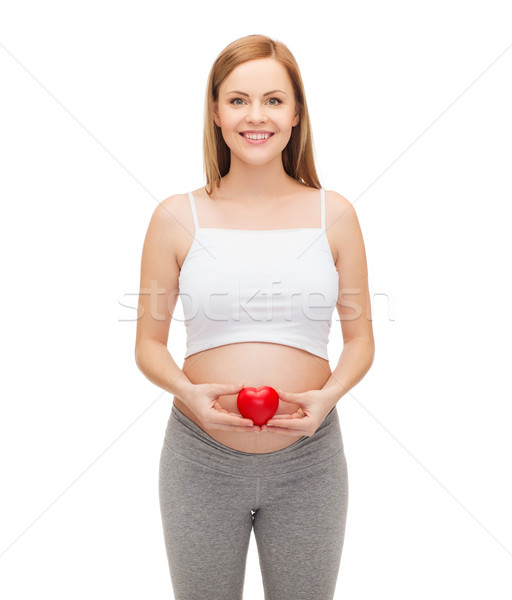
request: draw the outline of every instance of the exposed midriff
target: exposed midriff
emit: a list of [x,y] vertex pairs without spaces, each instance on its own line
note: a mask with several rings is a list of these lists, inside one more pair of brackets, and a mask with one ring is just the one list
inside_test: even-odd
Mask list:
[[[190,381],[195,384],[205,383],[238,384],[243,383],[245,387],[254,387],[269,386],[291,392],[300,392],[322,388],[331,375],[330,365],[327,360],[298,348],[263,342],[244,342],[211,348],[187,357],[183,363],[182,370]],[[174,396],[176,407],[193,421],[215,440],[229,447],[243,452],[256,453],[272,452],[287,447],[305,434],[291,435],[276,432],[246,431],[235,432],[211,428],[204,425],[182,400]],[[237,406],[237,395],[220,395],[217,400],[221,406],[230,412],[239,413]],[[276,414],[292,414],[298,409],[299,405],[280,400]]]

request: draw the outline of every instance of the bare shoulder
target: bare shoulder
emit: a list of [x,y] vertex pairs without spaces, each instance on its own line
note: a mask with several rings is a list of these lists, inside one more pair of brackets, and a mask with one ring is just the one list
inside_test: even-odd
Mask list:
[[183,231],[188,229],[182,222],[186,217],[184,200],[182,193],[169,197],[160,202],[154,209],[147,229],[142,252],[139,302],[137,322],[137,336],[136,347],[144,340],[157,340],[163,344],[167,344],[170,322],[177,300],[179,288],[180,259],[183,254],[184,238]]
[[192,235],[193,233],[193,224],[187,193],[179,193],[170,196],[161,201],[155,209],[154,214],[156,218],[164,222],[170,227],[172,231],[176,231],[180,229],[186,229],[190,230],[190,221],[192,221]]
[[356,212],[353,205],[347,198],[335,191],[329,190],[325,190],[325,205],[326,233],[330,242],[335,249],[338,257],[349,255],[349,250],[357,246],[360,250],[363,243],[362,238],[362,234]]
[[167,261],[181,265],[180,260],[186,244],[191,242],[194,236],[194,226],[189,206],[187,214],[187,206],[188,202],[186,194],[174,194],[159,202],[152,213],[146,234],[143,252],[149,262],[154,262],[157,257],[165,256]]
[[[337,222],[339,227],[342,223],[346,223],[352,219],[357,218],[356,215],[355,210],[351,202],[345,197],[336,191],[330,190],[325,190],[326,216],[326,228]],[[338,223],[342,219],[344,220]]]

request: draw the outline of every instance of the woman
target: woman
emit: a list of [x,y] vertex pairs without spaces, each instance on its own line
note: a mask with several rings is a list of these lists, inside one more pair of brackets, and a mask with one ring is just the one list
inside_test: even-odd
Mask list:
[[[180,600],[234,600],[242,598],[248,545],[254,528],[266,600],[329,600],[334,596],[344,537],[348,497],[347,470],[336,404],[366,373],[373,362],[374,348],[364,244],[355,211],[347,198],[321,187],[314,165],[310,124],[302,80],[295,59],[285,45],[262,35],[251,35],[232,42],[217,56],[208,80],[205,111],[204,154],[207,185],[185,194],[175,194],[159,204],[151,218],[143,249],[136,354],[137,366],[151,381],[174,395],[160,460],[159,494],[165,541],[175,599]],[[237,411],[237,395],[243,387],[272,386],[280,396],[275,416],[259,427]],[[182,298],[188,345],[182,369],[177,366],[167,349],[168,333],[178,296]],[[340,317],[345,347],[334,372],[329,369],[327,345],[334,306]],[[342,304],[342,288],[351,296]]]

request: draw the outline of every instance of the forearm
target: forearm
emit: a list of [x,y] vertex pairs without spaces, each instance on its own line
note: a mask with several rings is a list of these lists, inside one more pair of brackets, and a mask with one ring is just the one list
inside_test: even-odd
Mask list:
[[178,366],[164,344],[153,340],[147,340],[138,344],[135,351],[135,357],[136,363],[140,371],[153,383],[182,400],[182,394],[193,385],[182,370]]
[[344,395],[361,380],[370,368],[373,362],[375,349],[373,340],[368,338],[354,338],[345,344],[337,365],[330,377],[322,388],[326,393],[326,398],[334,406],[338,401]]

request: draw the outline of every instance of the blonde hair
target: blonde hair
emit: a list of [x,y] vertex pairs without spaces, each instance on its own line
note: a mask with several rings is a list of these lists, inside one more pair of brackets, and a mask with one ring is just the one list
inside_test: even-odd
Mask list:
[[250,60],[266,58],[274,58],[284,66],[292,82],[300,122],[292,130],[290,139],[282,154],[283,166],[286,173],[305,185],[319,189],[321,185],[315,168],[311,127],[302,79],[298,65],[290,50],[282,43],[263,35],[254,34],[240,38],[232,42],[218,55],[209,73],[205,101],[205,117],[203,135],[203,161],[207,192],[210,196],[214,187],[219,187],[221,178],[228,173],[230,166],[230,150],[223,138],[221,130],[215,123],[213,117],[213,102],[218,101],[219,87],[226,77],[239,65]]

